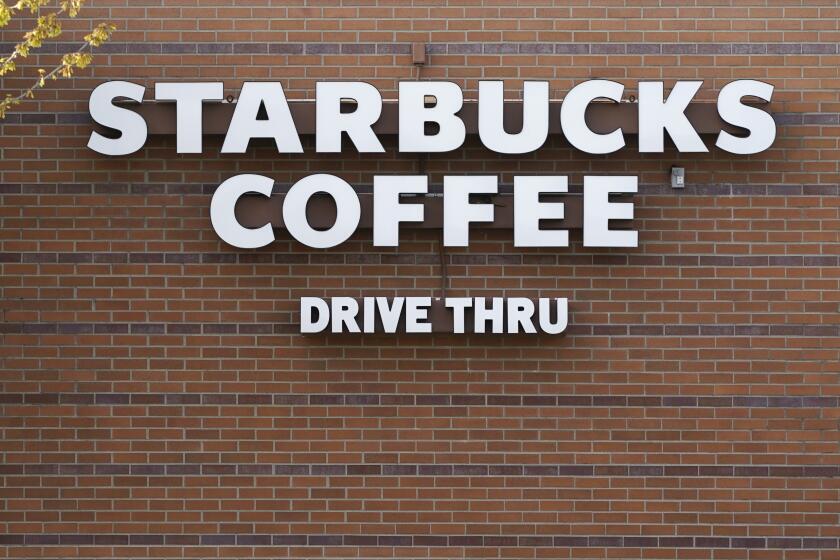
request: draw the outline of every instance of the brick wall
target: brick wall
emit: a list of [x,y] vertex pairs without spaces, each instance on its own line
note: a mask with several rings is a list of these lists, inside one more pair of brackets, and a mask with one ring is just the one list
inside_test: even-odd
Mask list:
[[[840,9],[835,1],[669,2],[524,2],[519,6],[392,2],[305,6],[270,0],[93,0],[74,30],[32,62],[48,66],[96,21],[108,18],[121,28],[90,70],[50,87],[2,123],[0,174],[0,557],[475,557],[840,559],[840,337],[839,142],[840,130]],[[173,137],[155,137],[135,156],[107,159],[88,150],[87,95],[102,80],[222,79],[232,94],[243,79],[279,79],[293,98],[313,98],[315,80],[364,79],[392,95],[399,80],[418,77],[409,55],[412,41],[429,42],[430,60],[420,77],[455,80],[472,96],[479,78],[504,78],[513,98],[524,79],[550,79],[556,98],[581,80],[597,77],[622,81],[631,93],[639,79],[704,79],[703,100],[733,78],[763,79],[777,87],[771,107],[780,128],[773,148],[758,156],[736,157],[723,153],[639,155],[632,145],[609,157],[585,157],[554,137],[535,155],[494,156],[472,139],[458,152],[421,158],[398,154],[391,138],[385,155],[315,155],[309,138],[305,156],[278,156],[265,143],[243,156],[219,156],[220,138],[206,139],[204,156],[176,156]],[[375,250],[365,232],[333,251],[308,250],[284,236],[260,251],[235,250],[219,241],[209,224],[209,196],[219,182],[237,172],[267,173],[283,185],[313,172],[334,172],[364,189],[376,172],[429,173],[436,184],[447,171],[497,173],[508,184],[515,173],[568,173],[576,186],[584,173],[639,174],[638,249],[585,250],[574,232],[569,250],[515,250],[508,232],[475,232],[469,250],[447,250],[448,294],[570,297],[570,328],[565,336],[298,336],[294,311],[301,295],[441,295],[437,232],[406,232],[399,250]],[[666,175],[672,163],[687,167],[687,189],[674,193]],[[0,36],[6,51],[20,29],[5,29]],[[5,91],[24,86],[29,80],[3,78]]]

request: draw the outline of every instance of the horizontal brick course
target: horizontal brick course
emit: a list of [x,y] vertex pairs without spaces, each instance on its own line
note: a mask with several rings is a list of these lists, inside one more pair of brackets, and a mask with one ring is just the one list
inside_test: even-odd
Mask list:
[[[840,476],[840,466],[773,466],[705,465],[549,465],[439,464],[274,464],[262,462],[256,464],[201,463],[181,464],[11,464],[0,466],[0,475],[75,476],[116,476],[120,475],[159,476],[220,476],[231,475],[254,476],[277,475],[302,476],[366,476],[389,477],[412,476],[441,476],[460,477],[467,476],[540,477],[529,486],[537,486],[547,478],[572,476],[577,477],[733,477],[834,478]],[[651,480],[650,484],[655,488],[657,481]],[[156,486],[151,479],[148,486]]]
[[519,536],[503,537],[492,535],[439,535],[431,536],[409,535],[312,535],[299,534],[285,535],[232,534],[196,535],[185,534],[145,535],[86,535],[52,534],[48,535],[0,535],[0,543],[7,545],[103,545],[107,546],[168,545],[195,546],[199,545],[228,546],[308,546],[427,547],[431,548],[450,547],[462,548],[485,547],[562,547],[578,549],[609,547],[645,548],[752,549],[790,549],[805,550],[838,549],[838,538],[763,538],[696,537],[650,536],[594,536],[586,537],[564,536]]

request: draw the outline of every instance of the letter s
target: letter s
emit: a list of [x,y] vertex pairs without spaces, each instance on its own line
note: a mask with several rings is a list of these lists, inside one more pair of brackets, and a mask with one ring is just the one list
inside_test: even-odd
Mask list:
[[132,154],[142,148],[147,138],[147,125],[142,116],[127,108],[113,105],[113,100],[118,97],[124,97],[135,101],[142,102],[146,87],[134,83],[122,81],[110,81],[102,84],[95,88],[91,94],[89,102],[90,115],[97,124],[121,131],[121,137],[114,139],[106,137],[93,130],[88,143],[89,148],[103,155],[116,156]]
[[741,102],[742,97],[753,96],[770,103],[774,88],[771,84],[755,80],[738,80],[725,85],[720,91],[717,106],[720,117],[727,123],[748,130],[750,134],[745,137],[735,136],[726,131],[721,131],[715,146],[733,154],[744,155],[757,154],[769,148],[774,142],[776,135],[776,125],[772,115],[757,107],[752,107]]

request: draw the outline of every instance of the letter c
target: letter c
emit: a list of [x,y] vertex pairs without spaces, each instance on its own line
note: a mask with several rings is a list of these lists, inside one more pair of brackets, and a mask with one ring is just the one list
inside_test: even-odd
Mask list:
[[274,183],[273,179],[261,175],[249,174],[242,174],[230,178],[223,182],[216,190],[212,198],[210,210],[212,226],[221,239],[232,246],[245,249],[258,248],[270,244],[274,239],[273,229],[270,223],[254,229],[245,228],[236,220],[235,211],[235,205],[241,196],[250,192],[258,193],[270,198]]

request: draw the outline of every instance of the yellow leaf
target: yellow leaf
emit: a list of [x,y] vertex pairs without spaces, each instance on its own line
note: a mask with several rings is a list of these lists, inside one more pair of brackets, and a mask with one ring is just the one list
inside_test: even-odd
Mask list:
[[8,24],[11,19],[12,15],[11,11],[7,5],[1,0],[0,1],[0,27],[4,27]]

